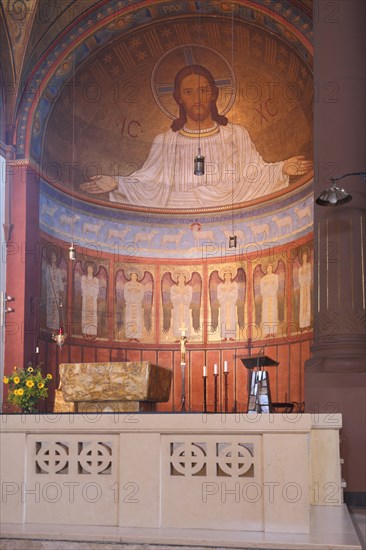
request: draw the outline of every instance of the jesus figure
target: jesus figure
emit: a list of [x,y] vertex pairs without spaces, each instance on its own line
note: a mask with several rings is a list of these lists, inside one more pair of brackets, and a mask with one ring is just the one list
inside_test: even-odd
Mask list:
[[[108,175],[95,176],[80,185],[80,189],[91,194],[109,193],[110,200],[121,203],[160,208],[183,208],[214,207],[251,200],[277,191],[289,185],[289,177],[304,175],[312,169],[312,162],[300,154],[280,162],[266,163],[256,149],[246,129],[241,125],[230,123],[226,117],[218,113],[217,105],[218,89],[210,72],[200,65],[190,65],[182,68],[175,77],[173,96],[179,107],[179,116],[172,124],[169,130],[156,136],[147,159],[141,168],[129,176],[119,176],[115,177]],[[205,159],[205,168],[204,175],[194,175],[193,162],[198,152],[198,147]]]

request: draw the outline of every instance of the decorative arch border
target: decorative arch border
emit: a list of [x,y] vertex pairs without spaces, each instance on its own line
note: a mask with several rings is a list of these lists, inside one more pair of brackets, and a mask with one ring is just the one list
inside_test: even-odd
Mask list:
[[[191,15],[210,17],[220,15],[258,24],[268,31],[278,33],[287,43],[289,31],[297,40],[291,44],[306,63],[310,63],[312,55],[312,22],[310,18],[287,0],[275,2],[271,0],[239,0],[235,2],[222,1],[200,2],[169,2],[162,0],[143,2],[122,0],[111,0],[101,5],[97,6],[82,15],[70,24],[40,60],[29,78],[19,104],[15,136],[17,158],[31,158],[37,164],[40,160],[30,154],[38,149],[36,141],[41,139],[53,104],[57,99],[57,90],[61,90],[70,77],[70,68],[76,71],[87,58],[112,40],[132,30],[150,23]],[[72,55],[72,63],[68,63],[68,70],[62,70],[62,64]],[[37,127],[36,137],[32,137],[35,123]],[[117,22],[113,28],[109,28],[113,21]]]

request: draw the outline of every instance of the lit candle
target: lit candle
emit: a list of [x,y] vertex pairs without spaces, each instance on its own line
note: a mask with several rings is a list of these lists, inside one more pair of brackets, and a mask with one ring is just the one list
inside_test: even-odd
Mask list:
[[224,372],[228,372],[228,362],[226,361],[224,361]]
[[207,377],[207,366],[203,366],[203,377]]
[[179,329],[181,330],[181,334],[183,338],[186,334],[186,329],[184,328]]
[[214,375],[217,375],[218,373],[218,365],[216,364],[214,364]]

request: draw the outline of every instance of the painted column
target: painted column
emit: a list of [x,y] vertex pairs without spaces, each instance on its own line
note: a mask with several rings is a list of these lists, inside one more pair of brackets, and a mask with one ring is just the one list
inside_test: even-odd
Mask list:
[[[361,177],[351,176],[338,183],[340,187],[344,186],[354,199],[345,205],[336,207],[322,207],[315,204],[314,223],[314,239],[317,256],[314,277],[314,340],[311,359],[306,362],[305,383],[305,399],[307,412],[329,412],[329,423],[334,412],[343,413],[343,425],[341,453],[344,460],[343,476],[347,484],[346,490],[352,499],[364,499],[366,490],[364,429],[365,413],[365,357],[366,353],[365,336],[365,233],[366,183]],[[316,177],[315,182],[315,199],[330,183],[330,178],[353,172],[366,171],[365,95],[365,3],[358,0],[338,0],[330,2],[314,0],[315,91],[314,118]]]

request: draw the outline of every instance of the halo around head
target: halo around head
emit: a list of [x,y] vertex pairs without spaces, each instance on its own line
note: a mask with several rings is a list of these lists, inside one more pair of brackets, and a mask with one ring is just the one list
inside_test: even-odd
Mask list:
[[226,273],[230,273],[233,279],[235,277],[237,273],[237,269],[233,266],[232,265],[228,265],[223,267],[218,271],[218,273],[219,277],[223,280]]
[[93,271],[93,276],[95,276],[97,271],[97,267],[96,263],[90,260],[86,260],[84,266],[84,272],[87,273],[88,267],[91,267]]
[[125,276],[127,279],[131,279],[132,272],[133,274],[134,272],[137,276],[137,279],[140,281],[143,277],[143,271],[137,266],[132,266],[130,267],[129,267],[124,270]]
[[161,56],[155,65],[151,77],[151,84],[152,94],[156,103],[161,111],[169,118],[173,120],[177,118],[177,106],[173,97],[174,81],[176,73],[185,66],[196,64],[205,67],[212,75],[219,92],[217,104],[219,113],[223,115],[227,114],[230,110],[234,103],[236,95],[236,78],[232,67],[223,55],[208,46],[195,44],[187,44],[183,46],[178,46],[169,50]]
[[171,275],[173,281],[177,283],[178,282],[178,278],[181,274],[182,275],[185,277],[186,282],[190,279],[190,275],[189,271],[183,268],[182,269],[178,268],[179,269],[175,269]]

